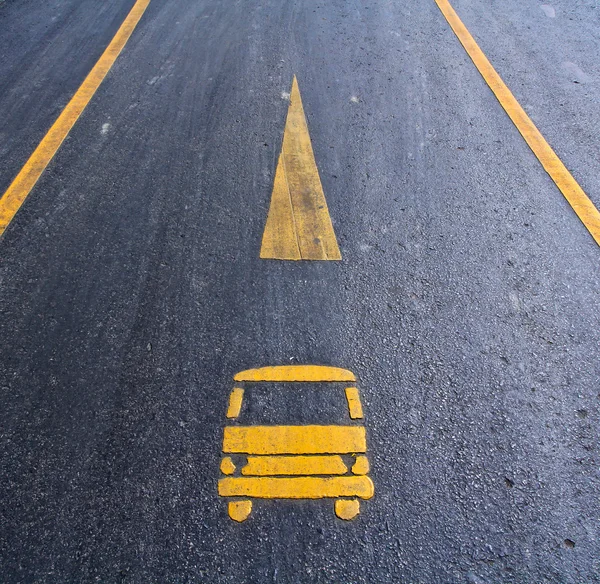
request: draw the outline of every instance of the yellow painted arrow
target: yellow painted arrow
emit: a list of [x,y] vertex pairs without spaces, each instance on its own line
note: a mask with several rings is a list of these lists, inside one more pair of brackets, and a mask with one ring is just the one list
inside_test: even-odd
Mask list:
[[294,76],[282,147],[276,171],[270,207],[263,235],[260,257],[264,259],[295,260],[341,260],[341,255],[332,224],[315,160],[297,81]]

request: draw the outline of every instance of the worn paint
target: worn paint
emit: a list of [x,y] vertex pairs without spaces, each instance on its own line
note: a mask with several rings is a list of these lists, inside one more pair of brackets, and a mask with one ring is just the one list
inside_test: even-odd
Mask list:
[[600,213],[530,119],[489,61],[447,0],[435,0],[440,9],[468,54],[484,79],[531,149],[597,243],[600,245]]
[[145,11],[151,0],[137,0],[125,20],[100,58],[62,112],[39,144],[0,200],[0,235],[2,235],[11,221],[58,150],[66,137],[92,98],[124,47]]
[[295,260],[340,260],[341,256],[323,190],[315,160],[305,115],[297,81],[294,76],[281,151],[277,166],[270,207],[263,235],[260,257],[264,259]]

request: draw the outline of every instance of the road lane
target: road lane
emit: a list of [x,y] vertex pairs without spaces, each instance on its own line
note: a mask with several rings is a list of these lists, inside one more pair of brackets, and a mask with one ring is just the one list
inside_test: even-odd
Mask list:
[[600,41],[600,15],[595,0],[585,0],[576,3],[560,0],[529,4],[510,2],[479,7],[476,3],[459,0],[452,3],[470,32],[475,36],[484,52],[540,130],[598,208],[600,208],[600,195],[596,178],[600,172],[600,161],[597,155],[597,137],[600,130],[600,99],[596,90],[600,77],[598,45]]
[[[109,76],[0,243],[0,350],[2,499],[1,570],[7,582],[265,582],[593,582],[598,570],[597,458],[599,301],[598,249],[515,130],[456,41],[434,2],[414,7],[390,3],[194,3],[150,3],[141,34]],[[247,368],[292,363],[322,363],[346,368],[358,374],[375,492],[352,523],[336,519],[331,502],[261,504],[243,525],[232,522],[217,492],[223,430],[234,374]],[[289,101],[283,96],[294,73],[298,76],[315,154],[343,262],[271,262],[258,258]]]
[[[0,238],[3,233],[56,153],[85,108],[112,67],[144,13],[150,0],[138,0],[99,59],[34,151],[0,199]],[[103,133],[107,129],[108,125],[103,125]]]
[[103,52],[121,24],[131,6],[120,0],[112,0],[99,4],[90,0],[52,0],[43,3],[27,0],[4,2],[0,14],[0,98],[0,111],[4,112],[0,119],[0,192],[4,193],[12,181]]
[[437,4],[455,33],[488,85],[527,143],[596,242],[600,245],[600,213],[539,131],[483,53],[450,4],[447,0],[436,0]]

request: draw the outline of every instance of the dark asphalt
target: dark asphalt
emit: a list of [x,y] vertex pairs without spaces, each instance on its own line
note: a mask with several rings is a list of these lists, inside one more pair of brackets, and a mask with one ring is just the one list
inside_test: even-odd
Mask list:
[[[433,2],[275,1],[154,0],[100,89],[0,242],[0,581],[4,583],[380,583],[600,583],[600,490],[598,428],[600,417],[600,251],[491,94]],[[352,369],[360,378],[376,494],[353,523],[335,519],[332,502],[258,503],[249,521],[234,525],[217,495],[222,429],[233,374],[249,367],[297,362],[330,364]],[[600,96],[600,10],[594,0],[552,2],[556,17],[536,2],[457,0],[452,4],[527,111],[594,202],[600,204]],[[0,186],[3,192],[105,47],[132,5],[132,0],[5,0],[0,6]],[[343,262],[272,262],[258,259],[293,75],[297,75],[323,185],[343,257]]]

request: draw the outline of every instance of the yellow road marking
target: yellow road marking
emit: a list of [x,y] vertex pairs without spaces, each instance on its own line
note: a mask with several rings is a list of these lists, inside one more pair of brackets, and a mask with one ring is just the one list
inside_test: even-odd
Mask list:
[[331,456],[280,456],[248,457],[248,463],[241,471],[243,475],[265,476],[280,475],[341,475],[346,474],[348,470],[341,457],[337,455]]
[[291,200],[285,172],[282,152],[279,157],[278,161],[268,217],[263,236],[260,258],[267,259],[302,260],[299,246]]
[[278,161],[270,207],[263,235],[260,257],[264,259],[295,260],[340,260],[341,256],[332,224],[315,160],[297,81],[294,75],[281,153]]
[[[234,473],[236,469],[235,465],[230,457],[224,457],[221,462],[220,469],[223,474],[230,475]],[[359,473],[354,473],[357,474],[361,474]]]
[[357,387],[349,387],[345,389],[345,391],[349,409],[349,414],[351,419],[363,419],[363,413],[362,406],[359,395]]
[[[335,498],[335,513],[340,519],[351,520],[360,513],[360,504],[357,498],[367,499],[373,497],[374,487],[369,476],[369,461],[366,455],[366,428],[361,425],[306,425],[250,426],[226,426],[224,430],[221,467],[222,475],[228,475],[218,481],[219,496],[271,499],[312,499]],[[351,371],[335,367],[312,365],[286,365],[250,369],[234,375],[235,382],[309,382],[317,383],[340,382],[355,382],[355,376]],[[239,499],[229,502],[228,511],[230,518],[240,523],[247,519],[252,511],[252,501]],[[363,413],[358,388],[351,386],[345,388],[349,415],[354,419],[363,418]],[[240,411],[244,389],[235,386],[230,397],[228,416],[237,417]],[[241,468],[241,476],[236,476],[236,465],[228,454],[249,455]],[[354,461],[347,464],[341,455],[353,455]],[[328,386],[335,391],[339,391],[339,385]]]
[[498,100],[544,168],[553,180],[594,239],[600,246],[600,213],[558,157],[509,90],[447,0],[435,0],[438,6],[482,76],[496,96]]
[[311,477],[280,478],[264,477],[253,478],[243,477],[229,477],[219,480],[218,487],[219,494],[224,497],[242,497],[288,499],[314,499],[344,497],[359,497],[363,499],[370,499],[374,493],[374,487],[370,478],[365,476],[350,476],[346,477],[333,477],[329,478]]
[[2,235],[32,189],[104,79],[127,42],[151,0],[137,0],[133,7],[105,51],[84,81],[18,174],[0,200],[0,236]]
[[228,512],[230,517],[234,520],[238,522],[242,522],[249,516],[252,510],[252,501],[231,501],[228,506]]
[[365,428],[361,426],[323,426],[310,425],[306,426],[252,426],[238,427],[228,426],[224,428],[223,453],[241,453],[263,455],[290,454],[335,454],[362,453],[366,452],[366,435]]
[[370,468],[369,459],[365,456],[358,456],[355,463],[352,467],[352,473],[358,475],[365,475],[369,473]]
[[360,513],[360,505],[359,501],[353,499],[353,500],[340,499],[335,501],[335,512],[337,516],[341,519],[346,520],[350,520]]
[[276,366],[253,369],[240,372],[234,376],[234,381],[259,382],[347,382],[356,380],[354,375],[351,371],[335,367],[322,366],[316,365],[290,365],[286,366]]
[[240,388],[234,388],[230,395],[229,404],[226,416],[228,418],[237,418],[239,415],[241,410],[244,393],[244,389]]

